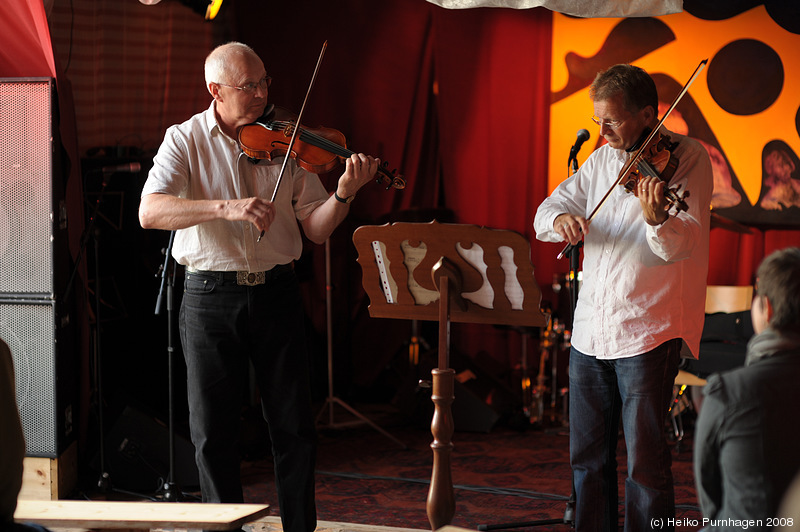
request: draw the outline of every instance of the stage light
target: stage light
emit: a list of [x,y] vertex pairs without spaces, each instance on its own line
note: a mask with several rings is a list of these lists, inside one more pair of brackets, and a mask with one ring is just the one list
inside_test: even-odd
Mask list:
[[223,0],[211,0],[206,10],[205,16],[205,20],[213,20],[216,16],[222,4]]
[[213,20],[219,11],[223,0],[180,0],[182,4],[190,8],[197,13],[204,16],[204,20]]
[[[199,14],[203,15],[205,20],[213,20],[217,15],[224,0],[180,0],[182,4],[190,8]],[[157,4],[162,0],[138,0],[145,5],[153,5]]]

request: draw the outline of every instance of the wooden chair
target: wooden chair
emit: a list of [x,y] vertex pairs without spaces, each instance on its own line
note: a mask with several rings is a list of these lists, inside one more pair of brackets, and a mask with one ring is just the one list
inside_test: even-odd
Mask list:
[[363,273],[363,286],[370,299],[369,312],[371,317],[439,321],[438,367],[432,370],[432,400],[435,406],[432,423],[434,462],[427,504],[427,514],[433,531],[449,525],[455,512],[451,465],[452,436],[454,429],[451,408],[454,397],[454,370],[449,368],[450,322],[457,322],[538,327],[546,327],[548,318],[540,309],[541,293],[533,274],[529,242],[519,233],[458,224],[432,223],[396,223],[379,226],[362,226],[354,232],[353,239]]

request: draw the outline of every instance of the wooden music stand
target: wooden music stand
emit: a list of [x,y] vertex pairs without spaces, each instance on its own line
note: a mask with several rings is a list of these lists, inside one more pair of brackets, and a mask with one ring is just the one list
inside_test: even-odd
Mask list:
[[548,318],[540,309],[541,293],[533,274],[528,241],[520,233],[459,224],[442,224],[435,221],[428,223],[396,223],[379,226],[362,226],[354,232],[353,239],[363,273],[363,286],[370,300],[370,317],[439,321],[438,367],[432,370],[432,400],[435,406],[431,427],[433,438],[433,468],[427,503],[428,518],[433,531],[450,524],[455,512],[450,456],[453,445],[451,439],[454,429],[451,408],[454,397],[454,370],[449,367],[450,323],[456,322],[538,327],[546,327]]

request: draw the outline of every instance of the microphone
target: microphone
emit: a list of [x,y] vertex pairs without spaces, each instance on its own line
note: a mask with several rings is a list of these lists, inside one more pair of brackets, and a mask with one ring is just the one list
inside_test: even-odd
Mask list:
[[134,162],[130,163],[122,164],[119,165],[105,166],[101,168],[102,173],[106,174],[110,174],[119,172],[124,173],[138,173],[141,169],[141,164],[138,162]]
[[581,148],[582,144],[590,138],[590,134],[587,129],[582,129],[577,132],[577,138],[575,143],[570,150],[568,162],[568,167],[572,160],[576,158],[577,155]]

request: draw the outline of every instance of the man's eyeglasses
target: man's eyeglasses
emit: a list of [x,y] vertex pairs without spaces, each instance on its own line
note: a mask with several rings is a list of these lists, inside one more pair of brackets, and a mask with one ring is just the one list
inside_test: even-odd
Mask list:
[[610,129],[617,129],[623,124],[625,120],[613,120],[609,121],[605,120],[592,116],[591,119],[597,125],[602,127],[604,126]]
[[262,89],[262,90],[266,90],[271,84],[272,79],[270,76],[266,76],[256,83],[249,83],[242,86],[235,86],[217,82],[217,84],[223,86],[237,89],[249,95],[254,93],[258,87]]

